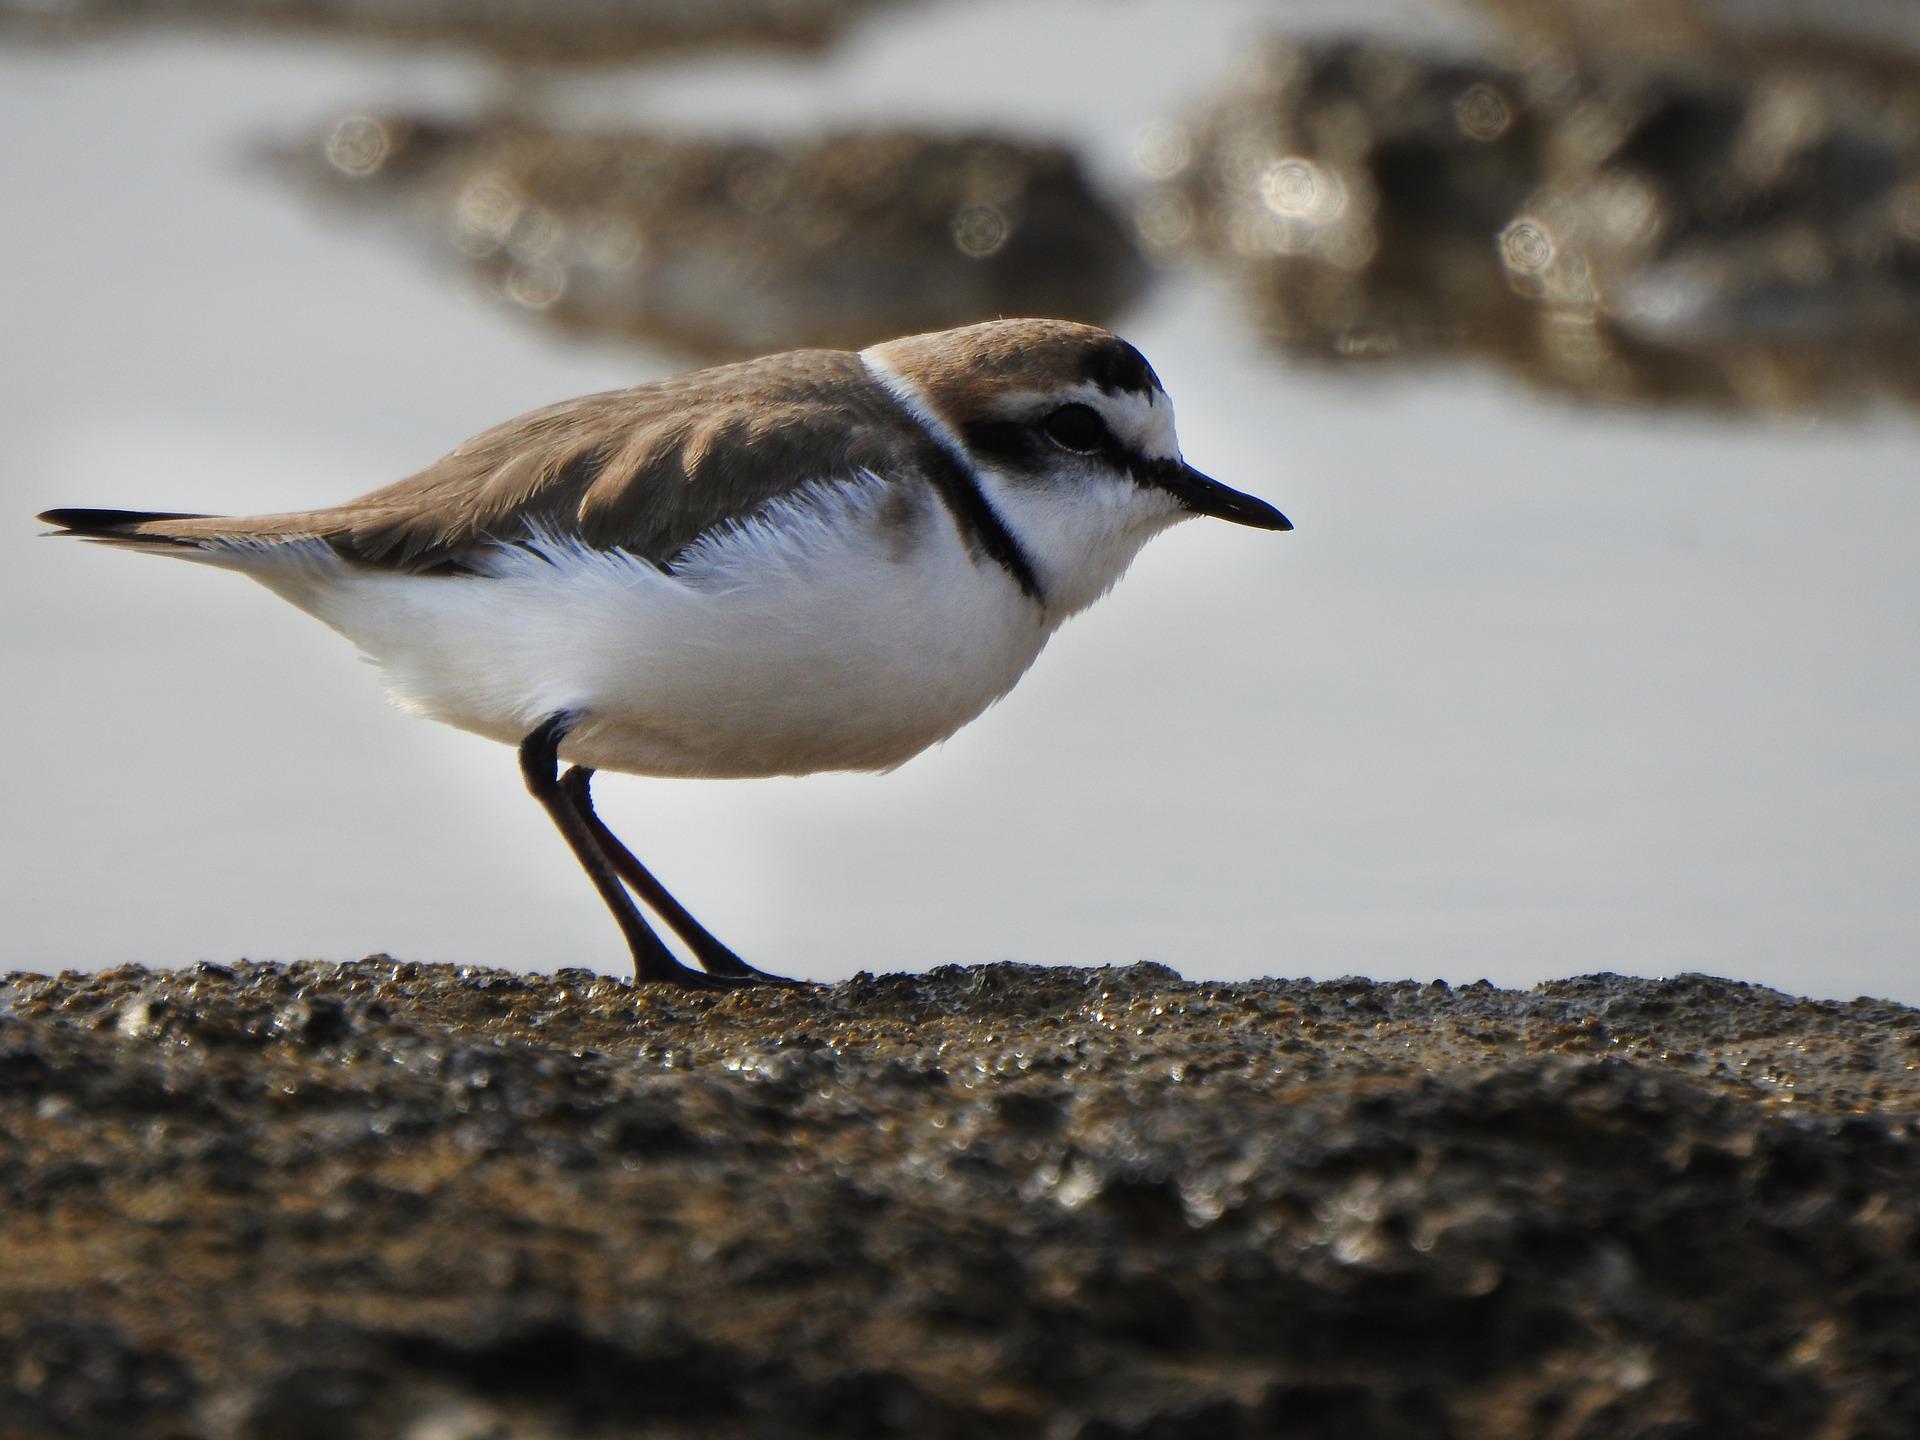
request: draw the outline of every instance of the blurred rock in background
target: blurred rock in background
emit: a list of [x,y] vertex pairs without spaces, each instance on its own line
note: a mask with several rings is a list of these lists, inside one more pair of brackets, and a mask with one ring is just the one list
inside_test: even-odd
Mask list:
[[[839,345],[1021,312],[1116,324],[1159,263],[1209,265],[1248,295],[1248,320],[1286,353],[1340,362],[1465,356],[1495,362],[1535,384],[1599,401],[1655,400],[1784,411],[1920,396],[1920,22],[1895,0],[1844,0],[1819,10],[1714,0],[1475,0],[1480,51],[1444,55],[1416,39],[1273,39],[1253,51],[1203,114],[1150,126],[1136,149],[1144,180],[1128,225],[1090,185],[1077,156],[1038,137],[999,136],[989,114],[976,135],[870,132],[746,142],[685,133],[569,129],[562,81],[535,66],[631,62],[693,46],[826,43],[862,14],[905,9],[900,0],[470,0],[0,0],[0,36],[234,24],[461,46],[498,59],[503,107],[430,120],[405,106],[350,115],[280,158],[310,187],[387,216],[516,307],[576,331],[664,342],[691,359],[721,359],[795,345]],[[1104,44],[1135,44],[1119,11]]]
[[1152,253],[1167,259],[1201,258],[1224,265],[1252,295],[1258,324],[1292,350],[1336,356],[1445,350],[1469,338],[1486,346],[1518,346],[1529,327],[1527,311],[1504,282],[1492,240],[1526,199],[1538,173],[1539,124],[1511,76],[1475,62],[1438,62],[1379,43],[1339,42],[1307,46],[1276,40],[1251,59],[1236,84],[1191,126],[1168,122],[1141,136],[1136,157],[1148,176],[1164,183],[1138,207],[1139,232]]
[[531,313],[576,330],[661,340],[699,358],[731,358],[806,345],[860,346],[884,337],[1010,314],[1037,313],[1096,322],[1108,320],[1142,287],[1148,271],[1121,216],[1094,194],[1074,156],[1055,146],[980,136],[945,137],[899,132],[847,133],[789,143],[725,141],[631,131],[569,131],[525,117],[446,122],[415,116],[356,113],[336,121],[319,140],[280,152],[288,170],[318,193],[396,217],[437,256],[477,275],[490,292]]
[[611,63],[688,47],[728,43],[812,47],[834,40],[858,15],[894,0],[0,0],[0,35],[58,38],[104,35],[132,27],[188,26],[279,30],[402,43],[450,44],[516,62]]
[[1778,0],[1470,0],[1521,47],[1551,47],[1586,60],[1609,59],[1656,66],[1710,63],[1732,70],[1751,64],[1864,66],[1896,77],[1909,73],[1920,43],[1911,0],[1829,0],[1819,5],[1782,3]]
[[1139,227],[1150,249],[1165,259],[1196,255],[1225,268],[1251,296],[1258,325],[1288,352],[1346,358],[1466,352],[1495,359],[1538,383],[1605,399],[1675,399],[1782,408],[1920,390],[1914,325],[1920,320],[1920,101],[1911,89],[1845,66],[1755,63],[1736,73],[1704,64],[1584,66],[1544,48],[1527,68],[1428,56],[1381,42],[1274,43],[1253,61],[1238,84],[1191,126],[1165,125],[1142,139],[1140,163],[1162,186],[1140,204]]

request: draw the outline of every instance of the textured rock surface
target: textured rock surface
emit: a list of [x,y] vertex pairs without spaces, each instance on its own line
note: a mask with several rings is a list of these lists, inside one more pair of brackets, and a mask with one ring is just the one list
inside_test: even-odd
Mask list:
[[1188,983],[1156,965],[1097,972],[998,966],[723,997],[651,993],[581,971],[530,976],[374,960],[10,978],[0,1003],[0,1435],[272,1437],[1039,1436],[1907,1437],[1920,1431],[1920,1013],[1882,1002],[1814,1003],[1719,980],[1591,977],[1520,992],[1365,982]]

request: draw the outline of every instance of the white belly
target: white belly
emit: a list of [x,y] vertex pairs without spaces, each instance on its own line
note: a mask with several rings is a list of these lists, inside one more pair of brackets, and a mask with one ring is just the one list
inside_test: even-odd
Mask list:
[[505,550],[489,575],[422,577],[378,573],[308,557],[299,565],[246,566],[259,579],[345,634],[381,666],[392,695],[405,709],[514,744],[547,717],[566,710],[582,717],[562,748],[563,759],[588,766],[651,775],[739,777],[890,768],[951,734],[1007,692],[1036,657],[1052,628],[999,565],[970,556],[945,508],[923,487],[905,495],[871,480],[803,493],[750,523],[700,543],[668,575],[631,556],[554,541],[531,550]]

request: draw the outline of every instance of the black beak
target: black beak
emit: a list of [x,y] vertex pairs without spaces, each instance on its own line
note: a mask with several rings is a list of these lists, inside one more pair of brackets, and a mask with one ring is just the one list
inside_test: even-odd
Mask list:
[[1183,463],[1174,462],[1154,476],[1154,482],[1175,496],[1186,509],[1196,514],[1272,531],[1286,531],[1294,528],[1286,516],[1272,506],[1253,496],[1231,489]]

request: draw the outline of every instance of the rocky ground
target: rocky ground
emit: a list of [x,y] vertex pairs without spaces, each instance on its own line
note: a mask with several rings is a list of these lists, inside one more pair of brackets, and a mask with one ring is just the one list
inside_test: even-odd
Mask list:
[[1725,980],[1586,977],[1523,992],[1369,981],[1190,983],[1155,965],[1100,971],[993,966],[722,996],[641,991],[579,970],[532,976],[376,959],[12,978],[0,983],[0,1435],[518,1440],[627,1436],[1450,1437],[1903,1437],[1920,1434],[1920,1013],[1884,1002],[1814,1003]]

